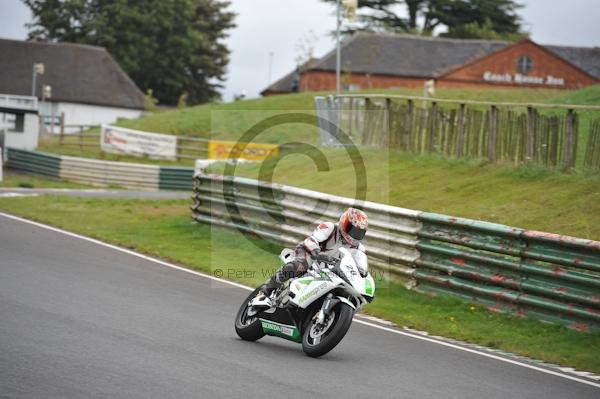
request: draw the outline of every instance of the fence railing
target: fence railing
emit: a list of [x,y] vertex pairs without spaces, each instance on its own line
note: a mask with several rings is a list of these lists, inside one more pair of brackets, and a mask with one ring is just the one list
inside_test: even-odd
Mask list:
[[[600,120],[600,107],[591,106],[503,103],[447,100],[400,96],[366,95],[345,95],[334,98],[316,97],[315,102],[321,121],[329,121],[339,128],[354,144],[396,149],[417,153],[440,153],[450,157],[484,158],[492,162],[501,162],[517,164],[531,163],[565,169],[576,168],[580,135],[580,120],[579,111],[589,111],[598,112],[598,116],[592,120],[592,125]],[[322,125],[321,130],[322,145],[333,145],[340,140],[340,131]],[[600,161],[588,156],[582,166],[593,169],[600,166]],[[590,131],[588,135],[588,149],[592,144],[593,136]]]
[[[177,136],[177,152],[176,156],[177,160],[184,159],[188,159],[193,160],[207,157],[208,149],[208,139],[181,136]],[[91,148],[91,147],[100,149],[100,133],[87,133],[83,130],[80,131],[75,133],[61,135],[59,139],[59,144],[62,146],[66,146],[79,147],[82,151],[85,148]]]
[[45,175],[73,182],[103,186],[118,186],[127,188],[157,190],[161,189],[190,190],[192,185],[193,168],[171,167],[99,160],[67,156],[61,156],[39,152],[7,148],[7,166],[13,169],[21,170],[29,173]]
[[[59,134],[59,142],[60,146],[66,146],[79,147],[82,151],[86,148],[96,147],[100,150],[100,133],[94,132],[88,132],[88,130],[98,126],[88,125],[74,125],[64,124],[65,117],[63,112],[59,118],[61,120]],[[186,159],[193,160],[207,157],[209,139],[197,137],[181,136],[177,136],[176,160]]]
[[196,221],[234,229],[268,241],[294,246],[310,233],[318,222],[336,220],[346,207],[355,206],[365,210],[369,216],[370,228],[365,239],[370,265],[409,279],[408,286],[420,291],[456,295],[485,304],[489,309],[561,323],[580,330],[600,330],[600,242],[538,232],[489,223],[412,210],[335,196],[303,189],[242,178],[198,173],[194,179],[194,203],[192,207],[193,216]]
[[0,94],[0,107],[3,107],[13,109],[33,111],[38,111],[38,101],[37,97],[31,96],[26,96],[6,94]]

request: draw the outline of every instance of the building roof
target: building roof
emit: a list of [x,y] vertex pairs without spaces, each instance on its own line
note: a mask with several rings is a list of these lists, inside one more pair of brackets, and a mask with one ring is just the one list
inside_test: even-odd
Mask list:
[[263,95],[267,93],[289,93],[293,91],[294,85],[298,84],[299,77],[299,73],[297,69],[295,69],[289,73],[270,85],[260,93]]
[[[435,38],[412,35],[362,33],[353,35],[342,43],[342,69],[356,73],[364,73],[388,75],[433,78],[450,69],[459,66],[505,47],[511,43],[503,41],[474,40]],[[314,66],[314,70],[335,71],[336,55],[335,50],[322,57]]]
[[563,59],[573,64],[597,79],[600,79],[600,48],[598,47],[589,48],[583,47],[572,47],[548,45],[543,45],[544,48],[557,55]]
[[260,93],[263,95],[270,93],[289,93],[298,90],[299,81],[301,72],[312,69],[312,67],[318,60],[314,58],[311,58],[303,64],[270,85]]
[[59,101],[138,109],[144,109],[144,95],[107,51],[104,47],[67,43],[52,43],[34,42],[0,39],[0,93],[19,95],[31,95],[33,63],[44,63],[45,73],[37,78],[36,87],[36,94],[41,97],[42,85],[50,85],[52,89],[52,101]]
[[[359,32],[342,41],[342,71],[356,73],[425,78],[438,78],[453,69],[514,44],[513,42],[500,41],[430,37],[403,34]],[[542,47],[568,62],[578,67],[595,78],[600,79],[600,47],[591,48],[542,45]],[[336,63],[336,51],[334,50],[312,64],[310,70],[335,71]],[[287,90],[282,90],[286,85],[293,72],[263,91],[289,92],[289,85]],[[276,84],[278,90],[271,90]]]

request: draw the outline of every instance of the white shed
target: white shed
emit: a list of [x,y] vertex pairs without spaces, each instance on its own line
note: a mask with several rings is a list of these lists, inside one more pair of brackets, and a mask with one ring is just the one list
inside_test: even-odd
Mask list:
[[29,96],[19,96],[0,94],[0,134],[4,134],[4,147],[9,147],[29,150],[33,150],[37,147],[39,135],[39,128],[38,107],[37,98]]

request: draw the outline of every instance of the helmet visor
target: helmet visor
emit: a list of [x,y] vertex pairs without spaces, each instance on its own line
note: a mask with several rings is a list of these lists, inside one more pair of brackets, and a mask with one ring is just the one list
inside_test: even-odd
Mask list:
[[362,240],[364,237],[366,233],[366,229],[363,229],[358,227],[351,224],[350,223],[347,229],[347,233],[354,239],[358,240]]

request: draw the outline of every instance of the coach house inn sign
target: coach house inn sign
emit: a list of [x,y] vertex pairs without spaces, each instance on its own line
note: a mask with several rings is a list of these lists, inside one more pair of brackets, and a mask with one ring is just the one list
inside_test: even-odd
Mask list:
[[494,73],[487,71],[483,75],[483,79],[490,82],[505,83],[528,84],[555,86],[564,86],[565,82],[564,78],[555,77],[551,75],[544,77],[538,76],[524,75],[520,73],[510,74],[506,73],[502,74]]

